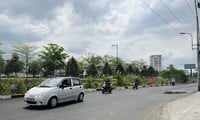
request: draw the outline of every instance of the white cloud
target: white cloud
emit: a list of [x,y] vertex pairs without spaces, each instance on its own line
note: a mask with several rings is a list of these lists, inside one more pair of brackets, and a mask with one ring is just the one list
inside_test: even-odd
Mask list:
[[[187,32],[183,25],[187,26],[195,37],[195,31],[193,22],[196,22],[192,17],[191,12],[184,1],[180,0],[174,0],[162,1],[172,9],[174,13],[181,19],[182,23],[180,23],[167,11],[159,0],[144,0],[147,4],[167,21],[164,21],[141,2],[137,0],[129,1],[131,0],[121,0],[117,1],[113,0],[108,1],[106,0],[89,0],[81,2],[77,0],[67,0],[65,2],[60,2],[56,4],[52,1],[49,3],[46,1],[41,1],[36,4],[37,12],[33,10],[30,5],[34,3],[33,0],[29,2],[27,1],[20,4],[13,1],[12,5],[10,1],[7,2],[0,0],[0,6],[3,4],[7,6],[2,8],[6,9],[0,12],[0,37],[3,41],[3,48],[11,50],[10,44],[23,43],[23,42],[37,45],[40,49],[48,43],[55,43],[64,47],[69,54],[76,57],[85,56],[88,52],[103,56],[106,54],[115,56],[116,52],[115,48],[110,45],[115,44],[119,44],[119,56],[127,61],[134,60],[145,59],[148,63],[150,54],[162,54],[164,57],[166,65],[171,64],[179,66],[185,63],[195,63],[195,53],[191,49],[190,37],[185,36],[189,41],[179,35],[177,32]],[[45,7],[41,6],[45,4]],[[31,9],[28,9],[28,5]],[[42,2],[40,6],[40,2]]]

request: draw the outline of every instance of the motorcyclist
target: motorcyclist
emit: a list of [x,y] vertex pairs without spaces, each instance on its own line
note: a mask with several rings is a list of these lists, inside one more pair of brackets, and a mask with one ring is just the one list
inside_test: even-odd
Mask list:
[[107,92],[111,93],[112,89],[110,84],[110,80],[108,79],[105,81],[104,81],[102,93]]
[[138,85],[139,83],[138,79],[135,79],[134,81],[134,85],[135,89],[138,89]]

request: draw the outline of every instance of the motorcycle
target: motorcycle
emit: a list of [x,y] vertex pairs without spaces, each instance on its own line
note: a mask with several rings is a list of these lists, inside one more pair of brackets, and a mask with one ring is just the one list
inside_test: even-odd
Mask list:
[[110,82],[106,81],[105,81],[103,85],[102,92],[102,94],[107,93],[111,93],[112,92],[112,88],[110,84]]

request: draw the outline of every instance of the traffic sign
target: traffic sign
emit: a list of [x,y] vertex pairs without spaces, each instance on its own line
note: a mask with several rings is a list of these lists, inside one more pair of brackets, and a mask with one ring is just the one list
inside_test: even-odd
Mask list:
[[185,64],[184,67],[184,69],[195,69],[196,67],[196,65],[194,64]]

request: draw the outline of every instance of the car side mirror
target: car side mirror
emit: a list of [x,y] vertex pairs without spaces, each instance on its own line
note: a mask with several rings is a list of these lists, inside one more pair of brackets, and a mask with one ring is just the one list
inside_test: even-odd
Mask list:
[[58,87],[64,89],[64,85],[63,86],[62,84]]

